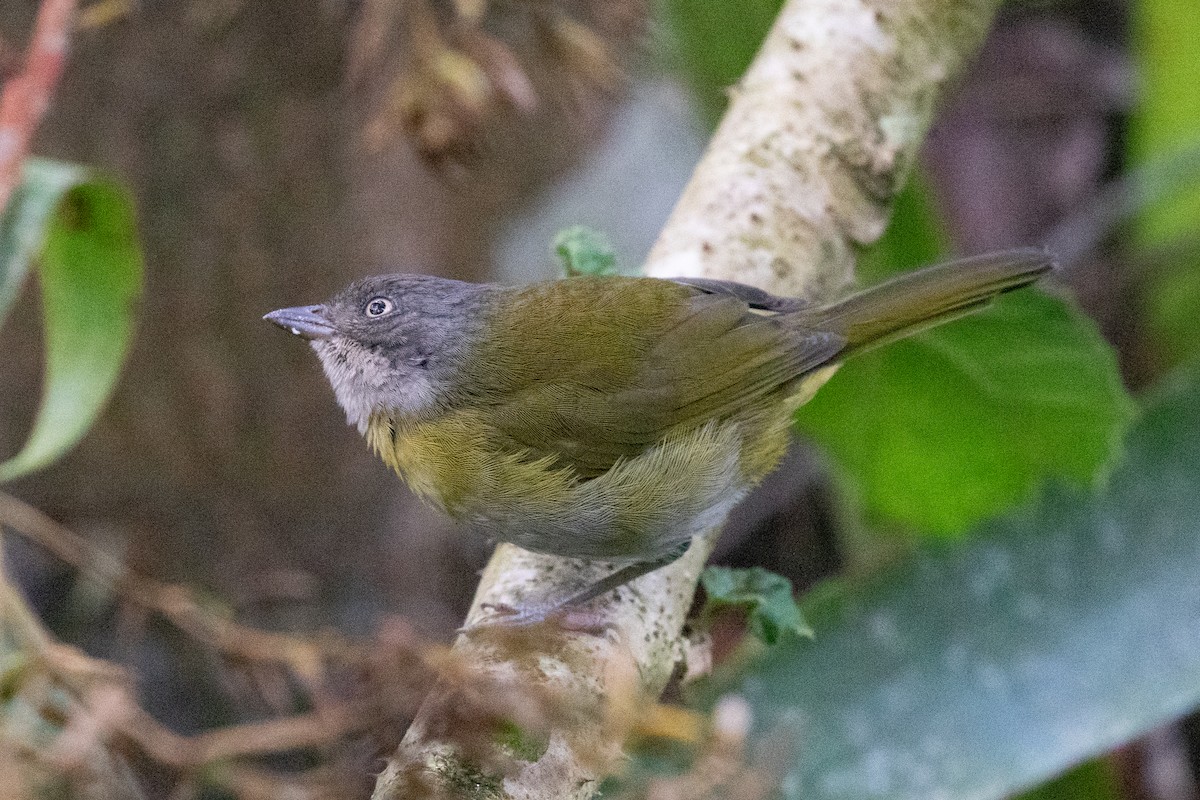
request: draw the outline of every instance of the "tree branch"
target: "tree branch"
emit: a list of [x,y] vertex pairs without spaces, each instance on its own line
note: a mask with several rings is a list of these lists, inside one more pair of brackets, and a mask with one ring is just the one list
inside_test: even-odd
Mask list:
[[2,211],[21,180],[21,167],[39,123],[49,108],[52,95],[65,64],[70,28],[76,5],[75,0],[44,0],[40,7],[22,71],[7,80],[0,95],[0,211]]
[[[785,294],[815,298],[835,297],[852,281],[855,250],[878,239],[887,223],[891,201],[906,177],[946,84],[978,48],[999,0],[789,0],[743,81],[733,90],[731,106],[645,265],[645,274],[662,277],[685,275],[735,279]],[[436,796],[547,799],[591,797],[600,779],[618,769],[622,744],[640,709],[660,694],[682,653],[681,631],[701,569],[720,531],[699,537],[685,557],[594,603],[609,629],[604,637],[560,630],[539,631],[535,638],[486,631],[460,636],[454,647],[502,692],[504,685],[553,687],[576,712],[573,722],[556,721],[544,752],[524,752],[493,736],[492,753],[479,752],[480,730],[470,730],[472,748],[461,746],[465,732],[446,724],[445,715],[453,704],[446,691],[434,690],[377,784],[375,800]],[[467,623],[481,618],[481,603],[520,605],[525,596],[558,596],[609,570],[607,566],[537,555],[502,544],[484,573]],[[472,715],[455,706],[457,720],[470,722]]]

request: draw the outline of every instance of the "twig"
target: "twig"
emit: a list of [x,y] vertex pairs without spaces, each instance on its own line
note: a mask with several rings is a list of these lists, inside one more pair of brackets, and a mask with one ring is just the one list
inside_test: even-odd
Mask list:
[[[485,753],[495,731],[510,731],[514,725],[533,733],[576,719],[581,713],[544,684],[525,684],[464,659],[462,654],[421,642],[406,623],[386,624],[373,641],[349,642],[332,635],[315,638],[266,632],[235,623],[199,606],[185,589],[137,575],[118,561],[24,502],[0,491],[0,526],[20,533],[131,602],[176,624],[183,632],[229,656],[255,666],[269,665],[286,668],[302,681],[314,712],[228,726],[191,736],[177,735],[140,707],[125,669],[53,640],[0,570],[0,620],[19,636],[23,650],[34,655],[40,671],[74,698],[62,721],[64,728],[51,749],[37,757],[58,770],[72,770],[109,742],[125,742],[161,764],[191,777],[209,765],[221,763],[223,785],[240,784],[248,798],[276,784],[312,797],[330,796],[339,782],[324,785],[315,773],[274,778],[261,770],[246,771],[243,759],[266,754],[337,745],[348,736],[376,728],[386,720],[411,714],[435,676],[449,700],[444,718],[476,733],[461,740],[464,749]],[[509,645],[531,650],[527,642]]]
[[[129,744],[160,764],[184,775],[184,784],[194,785],[203,773],[207,783],[219,783],[243,798],[259,797],[334,798],[351,796],[345,790],[345,776],[327,767],[300,773],[274,774],[244,763],[244,758],[340,744],[348,735],[366,731],[379,721],[380,709],[388,706],[380,697],[366,692],[360,700],[328,705],[313,712],[277,719],[228,726],[192,736],[181,736],[162,725],[139,705],[128,674],[118,666],[55,641],[25,603],[22,596],[0,568],[0,632],[8,632],[11,646],[19,647],[26,660],[19,676],[7,676],[9,691],[62,730],[48,743],[25,741],[18,732],[5,730],[0,742],[0,753],[20,754],[27,764],[71,779],[83,792],[105,797],[140,798],[140,792],[109,749],[114,744]],[[205,770],[214,763],[222,766],[216,773]]]
[[1200,142],[1192,142],[1175,151],[1136,167],[1107,184],[1086,203],[1051,229],[1045,237],[1046,247],[1058,255],[1060,266],[1068,271],[1076,267],[1118,229],[1144,210],[1181,192],[1194,188],[1200,179]]
[[[366,644],[353,642],[331,631],[312,637],[270,632],[240,624],[200,605],[184,587],[155,580],[130,571],[119,561],[33,507],[8,494],[0,492],[0,523],[45,548],[57,557],[106,586],[111,587],[125,599],[160,615],[197,640],[228,656],[252,662],[283,664],[305,679],[320,681],[322,664],[327,660],[343,663],[360,663],[366,661],[371,648]],[[414,635],[405,636],[393,631],[393,644],[421,653],[427,646]]]
[[80,10],[76,23],[77,30],[87,30],[99,28],[112,24],[129,16],[133,13],[135,0],[98,0]]
[[191,736],[179,735],[164,726],[138,705],[133,696],[119,687],[106,686],[88,693],[87,704],[90,709],[103,709],[110,731],[126,738],[161,764],[190,772],[214,763],[228,763],[240,759],[332,744],[351,734],[369,730],[374,719],[373,711],[364,704],[345,704],[315,712],[268,720],[227,726]]
[[50,106],[51,97],[65,65],[70,28],[76,5],[75,0],[42,0],[26,56],[24,69],[6,82],[0,95],[0,212],[4,209],[21,179],[21,167],[37,127]]
[[95,745],[114,735],[122,736],[164,765],[190,771],[206,765],[251,756],[330,744],[353,732],[367,730],[377,718],[379,705],[375,702],[359,701],[329,705],[310,713],[275,719],[228,726],[192,736],[181,736],[168,729],[140,707],[131,689],[133,682],[121,667],[55,641],[33,614],[9,579],[0,571],[0,618],[9,626],[14,626],[26,653],[35,658],[38,666],[75,697],[75,705],[68,717],[67,725],[46,759],[68,769],[89,755]]

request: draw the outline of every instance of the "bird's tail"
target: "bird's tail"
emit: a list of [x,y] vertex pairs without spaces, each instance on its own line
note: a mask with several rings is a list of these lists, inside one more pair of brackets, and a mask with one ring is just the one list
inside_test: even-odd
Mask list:
[[902,275],[825,306],[811,307],[794,313],[794,323],[806,328],[831,331],[845,337],[846,345],[839,355],[838,361],[853,354],[918,332],[964,315],[985,306],[998,295],[1030,284],[1055,267],[1054,255],[1039,249],[1030,248],[998,252],[944,263]]

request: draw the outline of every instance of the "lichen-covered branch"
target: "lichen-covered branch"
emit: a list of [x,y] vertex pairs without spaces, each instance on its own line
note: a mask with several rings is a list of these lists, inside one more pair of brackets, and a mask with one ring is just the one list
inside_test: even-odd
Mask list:
[[[733,90],[731,106],[645,265],[646,274],[663,277],[689,275],[734,279],[786,294],[817,298],[837,295],[852,281],[855,250],[878,239],[886,225],[891,202],[915,158],[938,99],[981,42],[999,0],[789,0],[743,81]],[[565,722],[558,718],[545,745],[528,750],[496,737],[493,755],[464,751],[445,717],[453,704],[435,690],[376,786],[376,800],[433,796],[517,798],[531,800],[591,797],[599,780],[619,767],[621,746],[641,704],[658,697],[681,653],[680,632],[702,568],[719,531],[697,538],[686,556],[594,604],[609,627],[604,636],[553,629],[539,632],[536,639],[481,633],[461,636],[455,646],[497,693],[507,684],[553,689],[576,714]],[[468,623],[480,618],[482,603],[520,605],[523,596],[559,596],[606,570],[605,566],[536,555],[505,545],[498,548],[482,578]],[[456,707],[457,718],[471,719]]]

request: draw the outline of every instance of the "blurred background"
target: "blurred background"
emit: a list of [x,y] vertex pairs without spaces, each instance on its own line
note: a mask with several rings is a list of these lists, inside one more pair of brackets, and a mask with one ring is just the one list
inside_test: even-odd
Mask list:
[[[84,7],[64,77],[35,143],[35,153],[102,167],[133,188],[146,260],[145,290],[133,349],[113,400],[83,442],[58,464],[6,488],[145,574],[192,587],[247,622],[278,630],[333,629],[363,635],[397,614],[433,638],[448,640],[463,616],[490,545],[419,505],[347,426],[310,350],[259,318],[270,309],[319,301],[355,277],[386,271],[418,271],[477,281],[525,282],[560,275],[550,245],[557,231],[580,223],[608,234],[622,268],[633,271],[644,257],[700,155],[725,99],[779,6],[770,0],[645,0],[486,2],[351,0],[101,2]],[[938,231],[936,248],[909,247],[914,257],[973,253],[1019,245],[1053,244],[1067,257],[1061,279],[1114,348],[1124,382],[1136,392],[1195,351],[1200,323],[1200,198],[1169,188],[1195,174],[1200,133],[1200,21],[1192,0],[1047,0],[1006,4],[976,62],[951,90],[933,128],[904,207]],[[740,509],[721,542],[720,563],[762,565],[805,587],[848,566],[869,565],[906,542],[905,524],[853,513],[822,452],[801,441],[783,468]],[[230,703],[196,694],[204,659],[47,554],[14,538],[6,560],[51,628],[94,654],[137,665],[147,705],[184,733],[237,715]],[[43,361],[39,311],[32,285],[5,323],[0,368],[0,454],[17,451],[36,410]],[[1200,766],[1200,726],[1186,722],[1124,751],[1121,772],[1131,798],[1194,798]],[[37,7],[33,0],[0,0],[0,71],[19,59]]]

